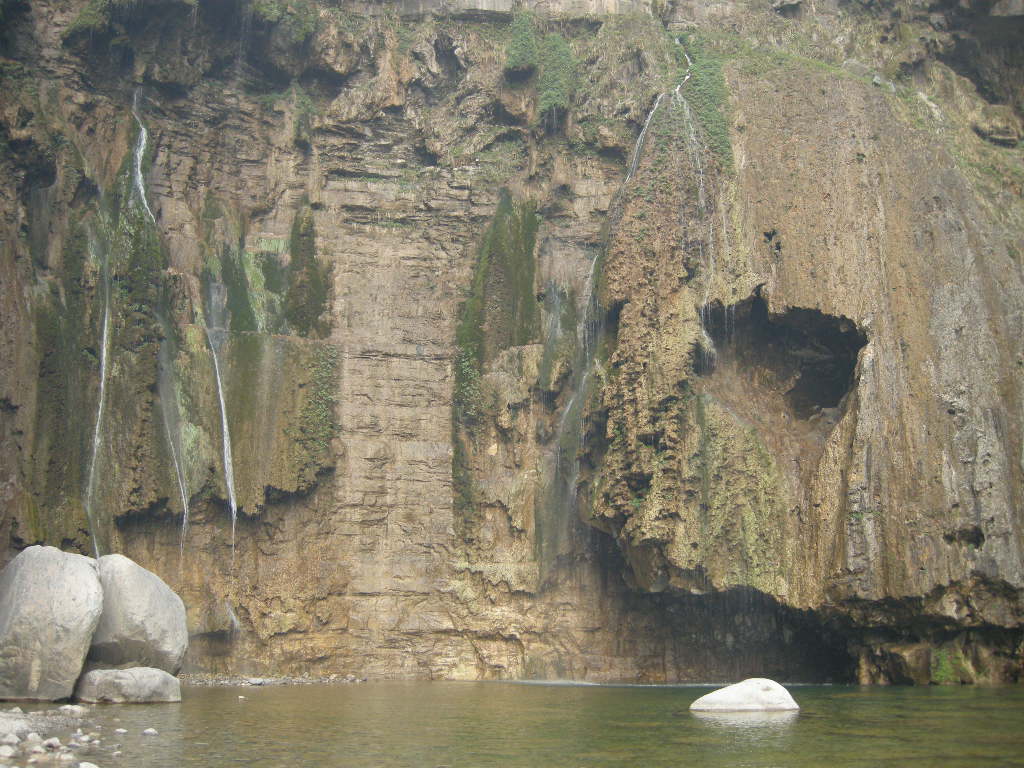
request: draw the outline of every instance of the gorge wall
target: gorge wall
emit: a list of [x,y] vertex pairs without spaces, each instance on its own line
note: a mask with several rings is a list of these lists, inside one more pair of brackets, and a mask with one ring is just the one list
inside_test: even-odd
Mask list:
[[747,676],[875,682],[1015,681],[1023,674],[1024,153],[1024,12],[1013,3],[720,2],[716,3],[383,3],[149,0],[4,0],[0,111],[0,335],[0,526],[5,560],[30,543],[125,554],[161,575],[186,600],[193,669],[236,673],[351,673],[375,677],[708,680]]

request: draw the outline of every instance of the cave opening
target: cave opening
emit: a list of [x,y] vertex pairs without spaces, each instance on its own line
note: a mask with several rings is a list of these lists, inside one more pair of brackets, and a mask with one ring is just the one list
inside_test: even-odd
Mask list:
[[699,376],[708,378],[727,365],[746,373],[747,380],[782,395],[789,411],[798,419],[807,420],[819,417],[835,417],[846,396],[854,387],[858,354],[867,342],[866,333],[847,317],[830,315],[815,309],[793,307],[780,314],[770,314],[767,302],[758,290],[748,299],[728,306],[718,301],[702,306],[699,312],[704,332],[693,357],[694,370]]

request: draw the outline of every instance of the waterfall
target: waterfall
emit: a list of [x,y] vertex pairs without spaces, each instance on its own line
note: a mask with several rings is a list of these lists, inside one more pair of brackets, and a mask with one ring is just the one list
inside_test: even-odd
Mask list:
[[626,177],[625,182],[630,181],[637,169],[646,135],[652,120],[665,94],[661,92],[656,99],[654,104],[647,117],[635,144],[629,170]]
[[189,522],[189,495],[187,489],[187,482],[184,474],[183,457],[180,444],[180,421],[172,370],[172,360],[169,353],[170,345],[170,334],[166,333],[167,337],[161,345],[158,354],[159,371],[158,378],[158,389],[163,421],[177,481],[182,507],[182,517],[180,541],[180,550],[182,555]]
[[142,176],[142,164],[148,141],[148,132],[138,112],[138,101],[139,91],[137,88],[133,95],[132,114],[139,128],[138,135],[134,150],[133,182],[136,193],[150,220],[155,224],[155,218],[148,204]]
[[[709,210],[705,175],[704,158],[706,148],[698,135],[690,104],[682,94],[682,87],[691,78],[693,62],[684,48],[683,52],[688,68],[683,78],[673,91],[672,104],[682,109],[687,128],[687,146],[691,161],[698,178],[698,197],[697,204],[699,217],[707,224],[706,236],[697,240],[699,258],[704,267],[703,296],[699,312],[699,316],[702,327],[702,353],[705,367],[712,367],[717,356],[713,341],[707,331],[710,320],[710,302],[716,270],[713,212]],[[682,47],[682,40],[678,37],[675,41]],[[681,222],[681,229],[685,230],[684,226],[685,222]],[[705,250],[705,238],[708,244]]]
[[84,504],[93,544],[95,558],[100,557],[96,523],[93,514],[93,507],[96,478],[96,467],[102,435],[102,424],[105,407],[106,385],[110,330],[110,294],[108,254],[104,249],[102,262],[103,304],[103,314],[100,357],[100,382],[99,395],[86,488]]
[[208,319],[205,329],[212,355],[221,415],[224,471],[231,517],[231,537],[232,557],[234,552],[237,506],[235,492],[231,443],[222,376],[219,363],[218,348],[226,333],[224,325],[224,310],[226,302],[224,287],[219,284],[211,283],[209,287],[210,295]]
[[[569,518],[563,513],[574,508],[577,496],[577,483],[580,469],[579,454],[586,428],[584,414],[587,386],[592,370],[601,327],[601,317],[596,285],[598,258],[593,258],[581,297],[582,311],[576,327],[577,348],[573,364],[570,386],[571,395],[564,408],[555,434],[554,476],[551,486],[550,506],[552,513],[558,516],[548,532],[560,537],[563,530],[559,523],[564,524]],[[544,541],[543,531],[541,535],[542,550],[553,550],[557,554],[559,541]]]

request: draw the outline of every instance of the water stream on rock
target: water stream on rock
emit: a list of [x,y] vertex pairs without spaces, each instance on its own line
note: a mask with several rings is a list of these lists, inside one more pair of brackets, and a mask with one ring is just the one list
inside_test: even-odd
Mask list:
[[[599,258],[594,257],[581,296],[579,320],[575,329],[577,343],[569,389],[571,394],[564,407],[555,435],[556,448],[554,477],[552,484],[551,510],[561,518],[567,518],[566,511],[571,513],[575,506],[580,467],[579,453],[587,427],[585,413],[587,389],[594,366],[594,360],[602,328],[602,319],[597,288]],[[638,168],[648,130],[666,93],[661,93],[657,97],[645,120],[636,141],[623,187],[630,181]],[[554,523],[552,531],[542,531],[540,536],[542,552],[559,552],[561,535],[549,542],[552,533],[560,531],[560,527]],[[558,334],[562,330],[557,319],[552,319],[548,334]],[[542,556],[542,564],[550,559]]]
[[142,205],[150,220],[155,224],[155,219],[147,200],[143,180],[142,165],[148,141],[148,132],[138,112],[138,103],[139,91],[135,90],[133,98],[132,114],[138,126],[138,135],[134,150],[133,182],[136,193]]
[[[713,367],[717,354],[714,342],[707,331],[710,319],[710,299],[716,271],[713,212],[709,210],[705,171],[704,158],[707,148],[699,136],[690,104],[682,93],[682,88],[691,79],[693,62],[684,47],[683,53],[688,67],[683,78],[673,91],[672,100],[673,106],[682,110],[686,127],[686,141],[691,163],[697,174],[698,187],[697,210],[699,218],[707,224],[704,236],[696,239],[699,258],[704,267],[704,296],[698,311],[701,323],[701,353],[703,357],[703,364],[706,369]],[[682,232],[686,233],[685,220],[681,220],[680,227]],[[683,46],[682,39],[676,38],[677,45]]]
[[102,439],[102,426],[105,407],[107,371],[107,365],[110,337],[110,292],[109,257],[105,247],[101,259],[101,280],[103,288],[103,314],[101,338],[99,395],[91,449],[84,504],[91,535],[95,557],[100,557],[100,552],[93,506],[95,493],[97,460]]
[[171,457],[174,468],[182,506],[182,518],[180,540],[180,555],[184,553],[184,545],[189,523],[189,496],[184,470],[181,446],[181,429],[173,370],[172,343],[172,332],[165,322],[165,338],[160,346],[158,354],[158,391],[162,416]]
[[[584,416],[587,386],[594,364],[594,358],[601,327],[601,316],[595,283],[597,275],[598,259],[594,257],[582,293],[580,318],[574,330],[577,342],[569,389],[571,395],[564,408],[555,433],[555,470],[552,485],[552,510],[557,511],[560,518],[567,518],[566,511],[571,512],[575,505],[579,472],[579,453],[586,427]],[[553,548],[550,542],[543,542],[546,550],[558,552],[560,542],[556,540]]]
[[209,306],[205,329],[212,356],[221,415],[224,472],[231,517],[231,540],[232,558],[234,553],[237,512],[230,433],[218,351],[227,335],[225,323],[226,293],[224,286],[218,283],[210,283],[209,288]]

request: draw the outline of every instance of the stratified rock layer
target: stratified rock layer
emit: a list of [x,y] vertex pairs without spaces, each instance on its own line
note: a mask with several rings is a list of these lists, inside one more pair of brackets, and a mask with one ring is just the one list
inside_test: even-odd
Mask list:
[[15,699],[53,700],[70,697],[81,670],[93,633],[100,619],[103,596],[94,560],[80,555],[62,552],[54,547],[31,546],[23,551],[0,572],[0,698]]

